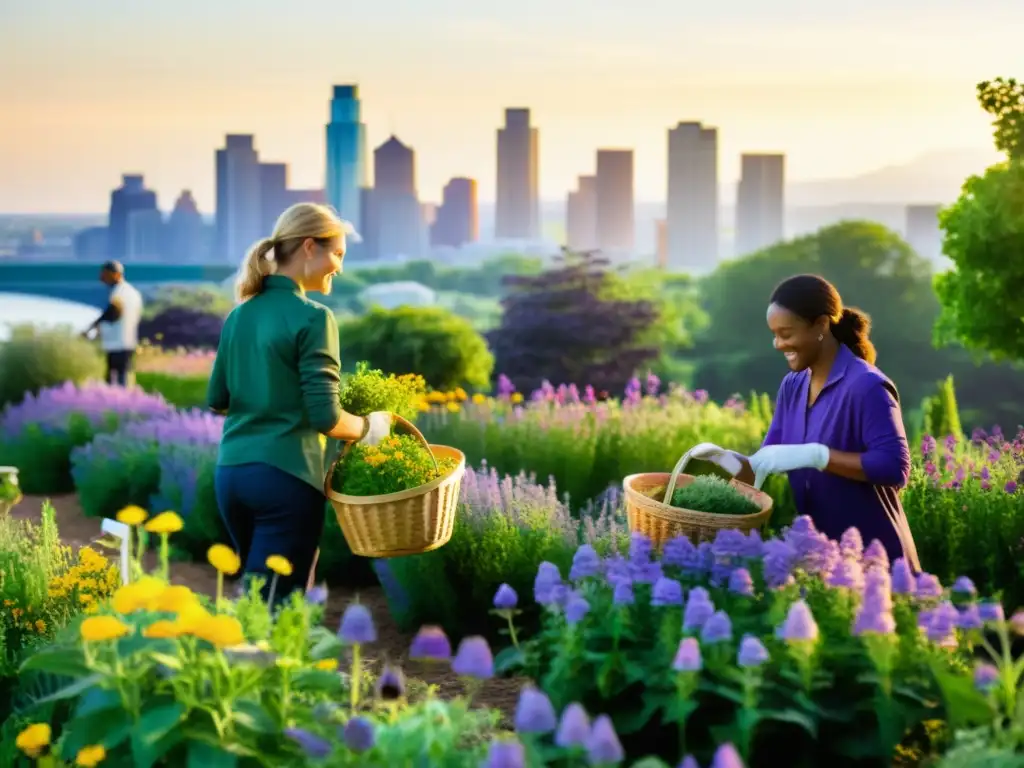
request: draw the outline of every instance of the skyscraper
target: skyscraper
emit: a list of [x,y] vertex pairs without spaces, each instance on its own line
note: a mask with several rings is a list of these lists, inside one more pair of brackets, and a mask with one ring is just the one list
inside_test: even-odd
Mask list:
[[668,131],[667,231],[669,268],[675,270],[708,270],[714,267],[718,259],[719,237],[717,129],[703,126],[700,122],[679,122],[675,128]]
[[261,170],[253,135],[226,135],[225,147],[216,151],[216,226],[217,230],[215,260],[241,263],[250,248],[257,240],[270,234],[262,229]]
[[457,248],[476,241],[479,236],[477,201],[477,184],[474,179],[457,177],[450,180],[443,189],[442,202],[436,212],[436,217],[430,230],[430,245],[453,247]]
[[137,209],[129,212],[127,218],[127,242],[126,259],[132,261],[158,261],[165,249],[165,224],[160,210],[154,209]]
[[194,198],[189,190],[184,190],[180,195],[168,219],[166,229],[166,256],[171,263],[184,263],[201,261],[205,255],[206,240],[204,223]]
[[374,151],[374,170],[375,184],[369,196],[371,215],[364,218],[364,236],[369,257],[386,259],[400,256],[415,258],[421,255],[425,237],[425,224],[416,189],[414,151],[393,135]]
[[497,130],[497,173],[495,227],[495,236],[499,239],[517,239],[536,240],[540,234],[539,175],[539,129],[530,126],[530,110],[526,108],[507,108],[505,112],[505,126]]
[[597,153],[596,170],[596,216],[598,248],[607,256],[625,256],[632,255],[635,237],[634,200],[634,150],[599,149]]
[[366,148],[366,126],[361,121],[361,104],[357,85],[334,85],[332,99],[330,103],[330,121],[326,127],[326,195],[328,203],[334,207],[343,218],[351,222],[358,228],[362,227],[361,210],[361,188],[368,186]]
[[268,236],[273,230],[278,217],[289,205],[287,192],[288,188],[288,166],[284,163],[266,163],[260,162],[260,177],[261,230]]
[[735,256],[742,256],[777,243],[784,238],[784,196],[785,154],[742,154],[741,159],[741,174],[737,194],[736,217],[736,237]]
[[129,218],[133,211],[158,211],[156,193],[145,188],[143,175],[123,174],[121,187],[111,192],[108,229],[108,240],[109,258],[123,261],[130,256],[129,233]]
[[597,178],[592,176],[578,176],[577,189],[569,193],[566,208],[566,247],[571,251],[579,253],[598,249],[597,228]]

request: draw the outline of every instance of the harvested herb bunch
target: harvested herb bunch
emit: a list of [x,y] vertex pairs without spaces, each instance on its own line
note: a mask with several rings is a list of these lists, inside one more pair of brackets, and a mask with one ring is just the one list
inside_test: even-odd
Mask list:
[[365,416],[376,411],[386,411],[402,416],[411,421],[419,414],[419,403],[425,396],[426,384],[423,378],[416,374],[386,375],[380,370],[370,368],[366,362],[357,363],[356,371],[345,379],[341,388],[340,403],[344,410],[356,416]]
[[[740,492],[726,480],[713,475],[697,476],[687,487],[675,488],[670,505],[674,507],[715,514],[734,515],[745,515],[754,514],[760,511],[760,506]],[[653,498],[663,499],[665,488],[652,491]]]

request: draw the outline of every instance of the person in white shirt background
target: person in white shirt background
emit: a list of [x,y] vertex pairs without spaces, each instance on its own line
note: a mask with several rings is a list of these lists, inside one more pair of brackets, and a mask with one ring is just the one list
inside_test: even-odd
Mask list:
[[98,329],[100,342],[107,359],[107,382],[124,386],[128,385],[138,341],[138,331],[143,309],[142,295],[125,278],[123,265],[117,261],[108,261],[101,266],[100,280],[110,288],[108,305],[97,319],[82,335],[88,338]]

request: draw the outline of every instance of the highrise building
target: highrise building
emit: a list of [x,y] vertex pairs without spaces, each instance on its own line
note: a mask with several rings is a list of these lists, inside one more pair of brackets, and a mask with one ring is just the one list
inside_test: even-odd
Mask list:
[[681,122],[668,132],[667,230],[669,268],[675,270],[711,270],[718,261],[719,245],[718,156],[717,128],[703,126],[700,122]]
[[597,226],[597,176],[578,176],[577,189],[570,192],[567,199],[566,214],[566,246],[570,251],[581,253],[598,249]]
[[939,261],[943,258],[942,243],[942,234],[938,221],[938,216],[942,206],[938,205],[922,204],[924,205],[908,205],[906,209],[906,241],[918,254],[932,261]]
[[333,97],[330,103],[330,121],[326,127],[326,196],[328,203],[336,209],[343,218],[351,222],[358,228],[362,226],[361,189],[369,186],[366,141],[366,126],[361,120],[361,105],[357,84],[333,86]]
[[261,189],[261,167],[252,135],[226,135],[225,147],[216,151],[216,251],[214,255],[216,260],[240,263],[256,240],[270,235],[264,228]]
[[129,212],[127,218],[127,246],[126,259],[132,261],[158,261],[165,250],[165,225],[160,211],[156,209],[137,209]]
[[666,269],[668,264],[668,251],[667,228],[666,219],[655,219],[655,242],[656,246],[655,261],[658,268],[662,269]]
[[76,259],[87,261],[105,261],[111,258],[109,244],[109,226],[98,226],[80,230],[73,235],[73,251]]
[[597,153],[596,170],[596,219],[598,248],[607,256],[632,256],[635,239],[634,183],[634,150],[599,149]]
[[737,192],[736,217],[736,237],[735,256],[742,256],[770,246],[784,239],[784,208],[785,154],[742,154],[741,159],[741,175]]
[[205,226],[192,193],[185,189],[178,198],[166,224],[166,256],[171,263],[185,263],[202,261],[205,256],[206,237]]
[[144,176],[135,174],[124,174],[122,178],[122,185],[111,193],[108,229],[108,244],[109,258],[123,261],[130,257],[128,221],[131,213],[135,211],[157,211],[157,200],[155,192],[145,189]]
[[450,180],[444,187],[441,204],[436,211],[436,217],[430,230],[430,245],[454,247],[458,248],[469,243],[476,242],[479,236],[477,200],[477,184],[474,179],[457,177]]
[[274,229],[277,219],[284,210],[289,207],[288,186],[288,165],[284,163],[265,163],[261,162],[259,167],[260,175],[261,228],[267,237]]
[[422,253],[425,237],[425,224],[416,189],[414,151],[393,135],[374,151],[374,170],[375,184],[369,196],[370,216],[364,216],[363,238],[369,258],[386,259],[397,257],[418,258]]
[[513,239],[536,240],[540,235],[539,166],[539,129],[530,125],[530,110],[526,108],[507,108],[505,112],[505,126],[497,130],[497,173],[495,227],[495,236],[499,239]]

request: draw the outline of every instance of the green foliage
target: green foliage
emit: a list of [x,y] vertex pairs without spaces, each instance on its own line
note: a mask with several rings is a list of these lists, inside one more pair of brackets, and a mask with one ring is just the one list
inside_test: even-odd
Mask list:
[[455,468],[458,462],[449,458],[441,458],[434,461],[426,448],[415,437],[407,435],[393,435],[375,446],[359,443],[352,445],[338,465],[332,480],[335,490],[344,494],[356,496],[367,496],[394,493],[419,487],[447,474]]
[[467,320],[439,307],[402,307],[392,310],[375,308],[361,317],[344,323],[340,330],[342,359],[367,360],[370,365],[388,373],[401,374],[417,371],[434,389],[449,390],[458,387],[485,389],[489,386],[494,360],[483,338]]
[[146,302],[144,313],[145,319],[152,319],[169,309],[186,309],[218,315],[223,318],[231,311],[235,304],[231,291],[214,284],[201,284],[197,285],[169,285],[159,288],[153,297]]
[[934,288],[943,309],[935,328],[936,340],[945,343],[959,342],[969,349],[987,354],[996,360],[1024,361],[1024,252],[1024,157],[991,167],[981,176],[973,176],[967,180],[957,201],[940,214],[940,224],[945,233],[943,249],[954,265],[953,269],[936,277]]
[[959,441],[964,437],[957,404],[953,377],[950,375],[938,383],[937,391],[935,395],[925,398],[922,408],[923,414],[923,429],[925,434],[935,437],[945,437],[951,435]]
[[9,340],[0,344],[0,407],[19,402],[28,394],[36,394],[42,389],[69,381],[80,383],[92,379],[101,379],[105,372],[105,364],[95,345],[77,335],[68,328],[43,328],[26,324],[13,327]]
[[456,292],[487,297],[499,297],[502,291],[502,279],[507,275],[528,275],[541,273],[542,263],[540,259],[514,254],[506,254],[486,260],[478,267],[440,267],[432,261],[413,261],[400,265],[381,267],[365,267],[356,269],[349,273],[368,285],[387,282],[414,281],[440,292]]
[[417,374],[407,373],[386,375],[378,368],[371,369],[365,361],[357,363],[355,372],[345,378],[340,395],[341,408],[356,416],[366,416],[375,411],[387,411],[411,420],[415,418],[419,412],[419,403],[425,392],[426,385],[422,377]]
[[982,108],[993,117],[994,141],[996,148],[1012,159],[1024,159],[1024,84],[1012,78],[997,78],[992,81],[985,81],[977,85],[977,97]]
[[24,493],[34,495],[70,493],[75,489],[71,471],[71,454],[74,448],[88,444],[96,434],[112,431],[118,426],[116,414],[108,414],[97,426],[82,414],[70,414],[65,430],[52,430],[33,423],[27,424],[15,439],[0,440],[0,465],[16,466],[19,470],[19,481]]
[[[671,505],[675,507],[714,514],[739,515],[755,514],[760,510],[759,506],[741,493],[727,481],[719,477],[711,475],[697,476],[688,486],[674,489]],[[660,492],[663,497],[665,488]]]
[[158,372],[139,372],[135,373],[136,384],[145,391],[162,395],[172,405],[180,409],[199,408],[205,408],[209,375],[183,376]]

